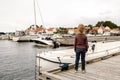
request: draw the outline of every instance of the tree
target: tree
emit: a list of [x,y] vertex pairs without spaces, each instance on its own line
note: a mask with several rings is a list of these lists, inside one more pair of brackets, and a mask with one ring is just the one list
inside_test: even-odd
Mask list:
[[29,29],[30,28],[31,28],[35,27],[38,28],[40,26],[36,25],[30,25]]
[[43,28],[43,25],[40,25],[40,28]]
[[91,28],[90,29],[94,28],[92,27],[94,26],[90,24],[87,26]]
[[114,28],[118,28],[118,26],[114,23],[110,21],[97,21],[99,22],[95,25],[99,27],[102,25],[106,27],[107,26],[109,26],[112,30]]
[[56,33],[65,34],[69,33],[68,32],[68,29],[67,28],[63,28],[61,26],[57,31]]
[[95,26],[99,27],[104,24],[104,21],[98,21],[96,25]]
[[39,28],[38,24],[37,26],[36,24],[36,28]]
[[105,21],[103,25],[104,26],[109,26],[111,29],[119,27],[117,25],[110,21]]

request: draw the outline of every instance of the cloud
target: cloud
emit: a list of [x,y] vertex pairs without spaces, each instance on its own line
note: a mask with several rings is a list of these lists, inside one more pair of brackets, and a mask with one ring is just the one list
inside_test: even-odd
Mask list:
[[112,11],[103,11],[105,12],[101,12],[98,14],[103,15],[108,15],[112,14]]
[[[41,9],[42,17],[43,17],[44,25],[48,27],[55,26],[73,26],[73,27],[80,23],[88,24],[92,24],[95,25],[97,21],[106,20],[110,20],[114,22],[119,25],[120,25],[119,21],[120,11],[120,0],[37,0],[38,2],[39,8]],[[16,28],[20,28],[19,29],[23,28],[25,29],[31,25],[34,24],[34,14],[33,1],[31,0],[18,0],[20,1],[13,0],[0,0],[0,21],[3,21],[7,23],[5,24],[7,28],[7,25],[11,26],[12,30]],[[43,24],[38,7],[38,6],[36,6],[37,24],[39,25]],[[0,27],[0,30],[3,30],[3,27]],[[12,27],[13,25],[10,24],[15,24],[14,27]],[[4,26],[2,25],[0,24],[0,26]],[[6,30],[5,28],[4,32]],[[16,27],[19,26],[21,27]],[[7,3],[5,2],[7,1]],[[15,26],[16,25],[18,26]]]

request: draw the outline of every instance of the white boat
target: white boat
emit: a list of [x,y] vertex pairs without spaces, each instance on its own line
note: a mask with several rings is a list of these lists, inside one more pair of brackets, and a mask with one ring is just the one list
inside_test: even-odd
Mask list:
[[[75,53],[73,48],[71,49],[62,50],[54,51],[44,51],[38,54],[37,53],[37,57],[41,58],[48,61],[56,63],[60,63],[59,62],[58,58],[60,58],[61,62],[64,63],[74,63],[75,61]],[[88,52],[87,51],[86,55],[87,53],[86,60],[90,60],[91,59],[96,58],[110,54],[117,53],[115,52],[120,52],[120,44],[119,46],[120,42],[120,41],[115,41],[117,42],[109,42],[105,43],[99,42],[95,44],[95,49],[94,53],[92,52],[91,47],[89,47]]]
[[35,35],[29,35],[27,36],[16,36],[12,37],[12,40],[18,42],[27,42],[37,38],[39,36]]
[[51,37],[47,37],[43,36],[45,37],[40,37],[36,39],[32,40],[37,44],[34,45],[45,47],[55,47],[53,48],[59,47],[60,43],[56,41],[55,40],[50,38]]
[[43,38],[42,37],[32,40],[37,44],[35,45],[44,46],[54,46],[53,41],[49,38],[45,37],[47,38]]
[[9,39],[9,35],[5,34],[7,35],[2,35],[1,34],[0,39],[4,40],[8,40]]
[[60,58],[61,62],[64,63],[73,63],[74,61],[74,56],[75,54],[73,49],[68,49],[66,50],[51,51],[44,51],[40,54],[36,55],[39,57],[45,60],[56,63],[60,63],[59,62],[58,58]]

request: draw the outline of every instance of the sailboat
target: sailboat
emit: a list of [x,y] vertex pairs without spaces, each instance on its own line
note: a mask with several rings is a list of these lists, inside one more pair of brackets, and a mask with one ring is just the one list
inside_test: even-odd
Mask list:
[[[42,47],[53,47],[56,48],[59,47],[60,43],[57,41],[55,39],[51,38],[51,36],[49,36],[49,34],[46,34],[46,33],[41,33],[41,34],[38,34],[38,38],[34,39],[32,41],[34,41],[36,44],[35,45],[37,45],[37,46],[42,46]],[[34,16],[35,16],[35,27],[37,23],[36,23],[36,6],[35,6],[35,0],[34,0]],[[41,14],[40,8],[38,7],[39,8],[40,16],[41,16],[41,20],[44,28],[44,22]],[[38,4],[37,5],[38,6]],[[36,1],[37,1],[37,0]],[[38,2],[37,2],[38,3]]]
[[41,34],[38,36],[40,37],[32,40],[37,44],[35,44],[36,46],[47,47],[51,47],[55,48],[59,47],[60,43],[54,39],[53,39],[49,36],[46,34]]

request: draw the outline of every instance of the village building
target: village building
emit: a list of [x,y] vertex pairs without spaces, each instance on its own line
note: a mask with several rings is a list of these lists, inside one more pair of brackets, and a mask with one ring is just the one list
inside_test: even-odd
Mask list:
[[103,35],[110,35],[110,31],[111,31],[110,27],[106,26],[104,29],[104,31]]
[[101,35],[105,32],[104,31],[105,27],[102,25],[98,28],[97,33]]
[[56,33],[56,28],[49,27],[51,28],[47,28],[46,31],[47,34],[54,34],[55,31]]
[[119,28],[115,28],[111,30],[110,33],[111,36],[120,36],[120,32]]
[[68,34],[74,34],[75,32],[74,33],[74,28],[68,28]]

